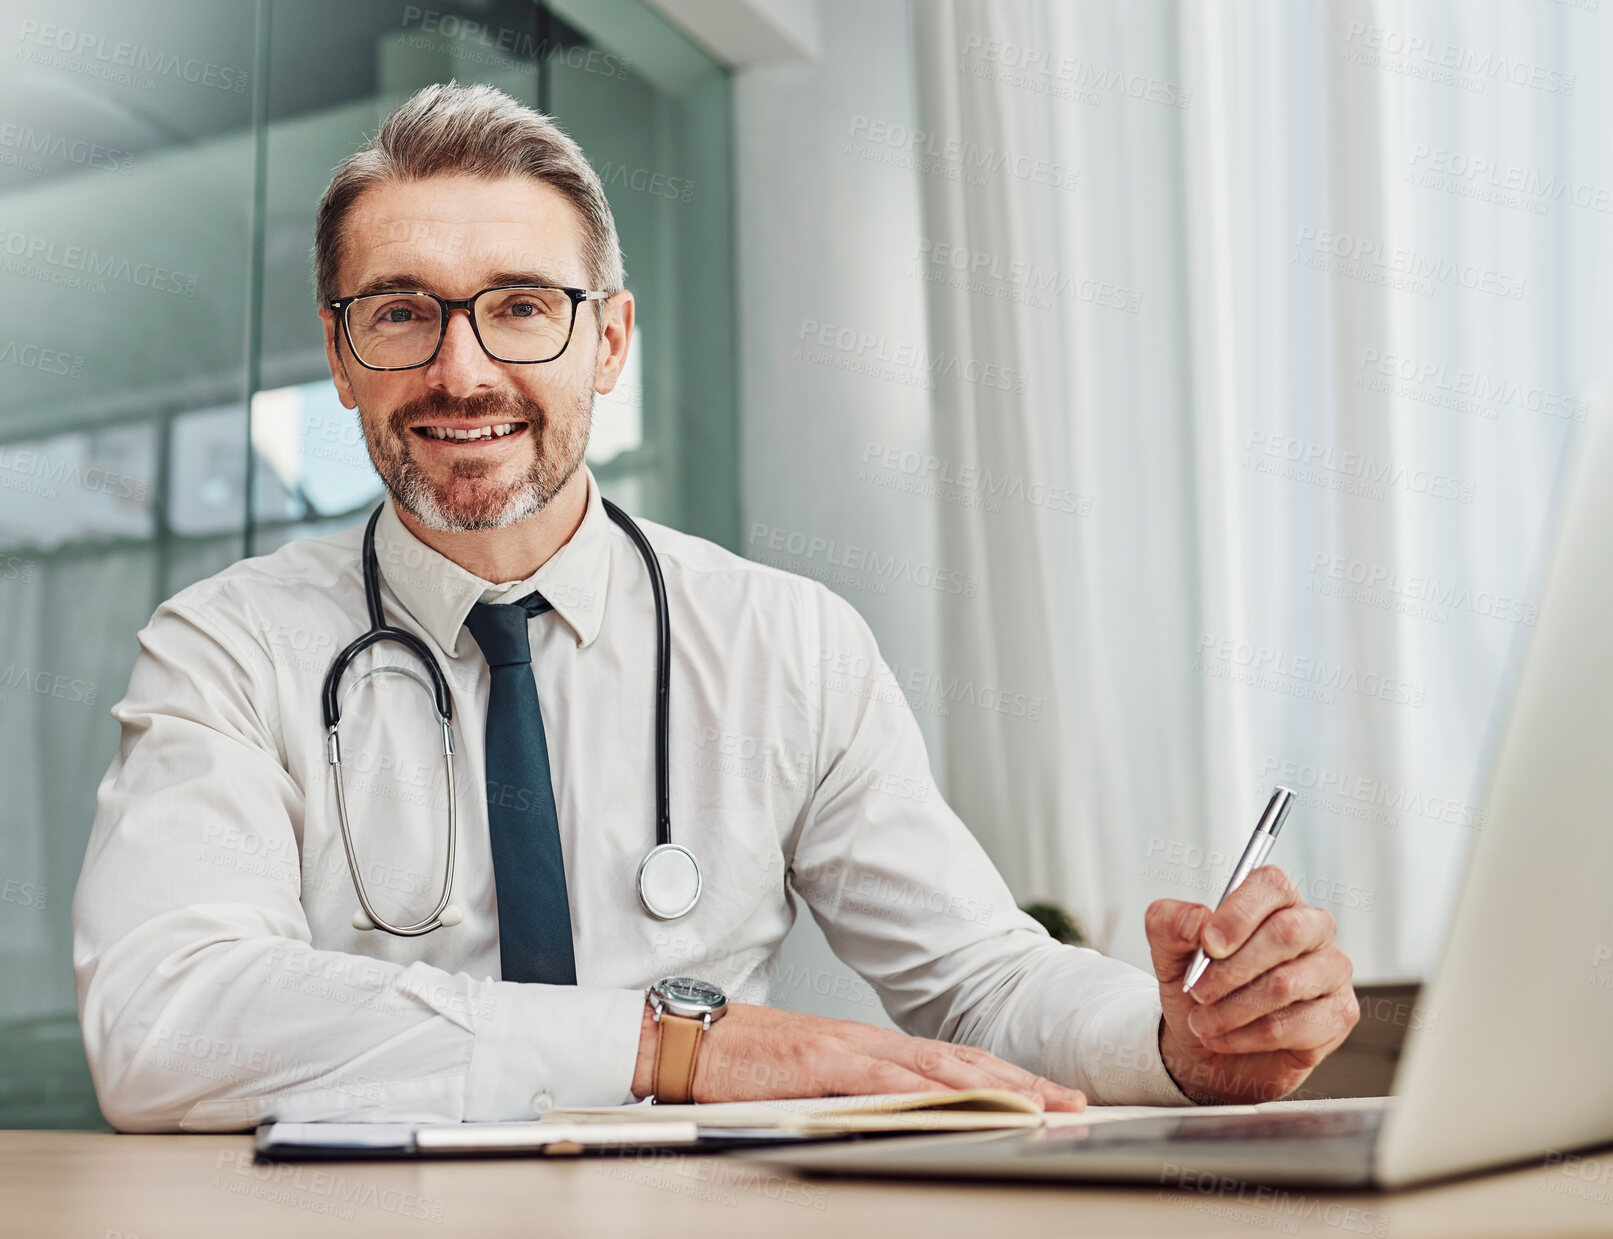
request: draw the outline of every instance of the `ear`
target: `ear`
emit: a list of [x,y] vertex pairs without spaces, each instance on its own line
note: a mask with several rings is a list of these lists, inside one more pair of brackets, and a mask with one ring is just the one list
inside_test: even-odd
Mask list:
[[600,342],[595,374],[595,391],[599,394],[607,394],[613,390],[625,365],[634,322],[634,299],[630,292],[622,290],[605,300],[593,303],[604,324],[604,334]]
[[341,355],[338,327],[335,312],[325,306],[317,312],[323,323],[325,347],[330,372],[340,400],[345,408],[352,409],[357,408],[357,401],[349,379],[345,361]]

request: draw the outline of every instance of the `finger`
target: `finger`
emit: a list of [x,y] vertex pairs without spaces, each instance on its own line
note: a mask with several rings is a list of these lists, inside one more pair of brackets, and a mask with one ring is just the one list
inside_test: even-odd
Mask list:
[[990,1056],[981,1051],[971,1056],[963,1047],[921,1038],[912,1038],[902,1049],[901,1061],[912,1069],[928,1077],[943,1080],[952,1088],[1011,1088],[1028,1094],[1034,1091],[1029,1085],[1034,1078],[1025,1072],[1017,1079],[1007,1070],[995,1070]]
[[915,1038],[912,1068],[932,1078],[943,1079],[953,1088],[1005,1088],[1029,1097],[1045,1108],[1075,1111],[1085,1108],[1085,1094],[1067,1088],[1000,1059],[978,1048]]
[[1218,1000],[1190,1011],[1187,1022],[1190,1030],[1201,1039],[1220,1036],[1291,1004],[1320,997],[1350,984],[1354,969],[1348,957],[1334,946],[1303,955],[1267,971],[1249,983]]
[[1213,961],[1190,993],[1202,1005],[1213,1004],[1283,963],[1332,945],[1336,931],[1335,919],[1325,910],[1302,903],[1279,908],[1268,916],[1230,957]]
[[1006,1088],[1036,1099],[1055,1109],[1072,1110],[1084,1108],[1086,1096],[1001,1059],[978,1047],[910,1036],[894,1030],[868,1030],[877,1034],[873,1043],[861,1045],[862,1052],[892,1059],[925,1076],[946,1080],[952,1088]]
[[1347,1012],[1357,1004],[1352,990],[1346,989],[1304,1002],[1294,1003],[1221,1036],[1204,1040],[1205,1047],[1215,1053],[1232,1054],[1284,1051],[1316,1051],[1342,1041],[1353,1023]]
[[993,1074],[1004,1086],[1040,1098],[1046,1107],[1061,1110],[1083,1110],[1086,1103],[1085,1095],[1002,1059],[976,1047],[962,1046],[949,1046],[953,1053],[983,1070]]
[[1180,985],[1200,944],[1200,932],[1210,916],[1210,909],[1202,904],[1161,898],[1150,904],[1145,914],[1145,931],[1149,944],[1156,977],[1162,986]]
[[1292,882],[1280,868],[1268,865],[1255,869],[1218,907],[1202,929],[1202,946],[1211,959],[1222,959],[1234,953],[1273,912],[1301,902]]
[[858,1057],[845,1060],[845,1071],[834,1073],[833,1089],[853,1095],[945,1091],[949,1086],[943,1082],[912,1070],[898,1062],[885,1058]]

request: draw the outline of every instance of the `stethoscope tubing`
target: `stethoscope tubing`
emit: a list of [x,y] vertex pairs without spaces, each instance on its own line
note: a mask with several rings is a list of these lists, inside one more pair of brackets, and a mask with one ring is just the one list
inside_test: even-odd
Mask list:
[[[360,564],[370,627],[335,656],[323,682],[321,697],[327,740],[327,759],[334,771],[339,824],[350,871],[361,907],[354,919],[355,928],[378,928],[398,936],[418,936],[444,925],[458,923],[461,914],[450,906],[456,854],[456,801],[453,768],[452,700],[447,680],[438,661],[421,637],[385,622],[374,533],[385,502],[384,498],[366,523]],[[341,762],[339,728],[343,698],[341,679],[354,658],[369,647],[388,641],[402,644],[426,667],[429,683],[412,669],[398,666],[373,667],[353,680],[347,692],[371,675],[384,671],[400,672],[419,682],[432,701],[442,733],[449,811],[449,825],[443,889],[433,913],[410,925],[394,925],[380,916],[368,898],[348,818]],[[656,850],[671,845],[669,774],[670,627],[665,585],[658,557],[640,527],[622,508],[600,496],[607,514],[632,540],[648,570],[655,605],[657,660],[655,688],[657,733],[655,747],[656,806]],[[645,901],[642,864],[636,880],[645,909],[661,919],[674,919],[693,906],[693,901],[672,916],[663,915]],[[695,858],[681,847],[676,850],[687,855],[693,866]],[[699,890],[698,868],[695,864],[696,898]]]
[[601,496],[605,510],[635,544],[648,570],[656,612],[657,641],[655,770],[656,776],[656,835],[657,847],[671,843],[669,803],[669,729],[670,631],[665,586],[658,557],[637,523],[621,508]]

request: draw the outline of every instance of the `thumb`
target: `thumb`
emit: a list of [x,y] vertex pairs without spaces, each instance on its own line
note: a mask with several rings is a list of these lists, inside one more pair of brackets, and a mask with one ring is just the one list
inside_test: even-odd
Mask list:
[[1145,914],[1145,930],[1157,979],[1163,985],[1174,983],[1179,989],[1194,954],[1200,946],[1200,935],[1213,910],[1202,904],[1161,898],[1150,905]]

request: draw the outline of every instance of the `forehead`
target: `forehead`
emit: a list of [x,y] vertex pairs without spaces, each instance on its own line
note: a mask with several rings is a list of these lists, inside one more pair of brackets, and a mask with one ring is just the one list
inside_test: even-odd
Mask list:
[[340,284],[344,293],[364,282],[402,272],[418,273],[445,295],[468,295],[483,286],[481,279],[493,272],[528,271],[570,285],[585,284],[581,219],[566,197],[548,185],[528,178],[485,179],[463,175],[443,175],[412,182],[376,184],[364,192],[355,203],[345,222]]

